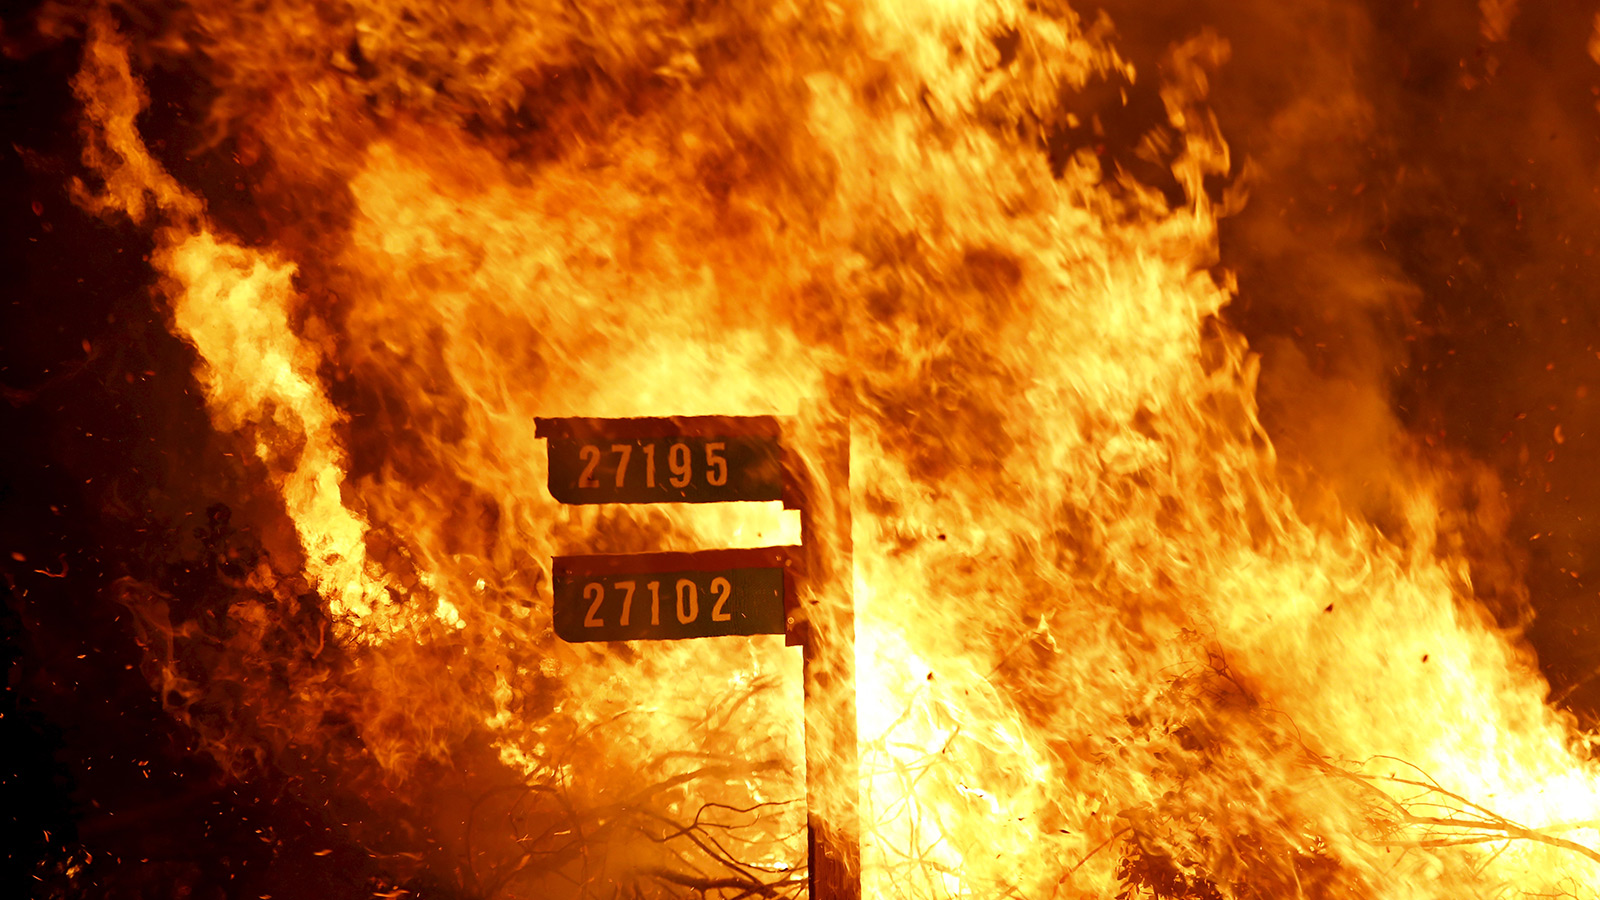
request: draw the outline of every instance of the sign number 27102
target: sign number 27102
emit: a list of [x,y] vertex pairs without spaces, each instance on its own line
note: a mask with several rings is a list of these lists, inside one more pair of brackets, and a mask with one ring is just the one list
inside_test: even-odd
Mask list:
[[[680,625],[691,625],[698,619],[700,611],[699,588],[693,579],[679,578],[675,586],[675,614]],[[583,595],[588,604],[583,622],[584,628],[605,628],[607,623],[601,618],[601,606],[606,597],[606,586],[598,582],[588,582],[583,589]],[[729,622],[733,618],[726,608],[733,587],[727,578],[719,576],[711,580],[709,587],[715,601],[711,609],[710,622]],[[637,583],[630,580],[613,582],[612,588],[623,593],[617,626],[624,627],[630,626]],[[661,624],[661,581],[652,580],[645,585],[650,607],[650,625],[657,626]]]
[[[634,556],[557,558],[553,567],[554,625],[558,636],[569,642],[688,638],[738,634],[784,634],[784,566],[772,550],[714,551],[720,559],[702,554],[647,554]],[[645,568],[629,571],[581,571],[596,559],[628,562]],[[684,565],[704,565],[704,569],[685,569]],[[662,568],[652,568],[655,561],[663,563]]]

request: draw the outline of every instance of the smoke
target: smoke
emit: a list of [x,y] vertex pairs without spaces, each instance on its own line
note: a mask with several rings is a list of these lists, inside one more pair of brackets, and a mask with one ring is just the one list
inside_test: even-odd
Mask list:
[[1478,5],[1339,2],[1271,3],[1105,4],[1126,54],[1148,72],[1175,35],[1210,28],[1231,45],[1231,61],[1218,72],[1211,103],[1235,156],[1234,185],[1250,199],[1221,223],[1222,264],[1238,274],[1239,294],[1224,316],[1243,331],[1262,360],[1261,415],[1289,472],[1299,471],[1298,499],[1306,513],[1358,514],[1406,540],[1405,497],[1415,484],[1433,483],[1445,513],[1444,534],[1421,536],[1463,549],[1472,560],[1476,596],[1497,623],[1525,634],[1558,696],[1586,716],[1600,699],[1592,615],[1600,582],[1588,569],[1598,550],[1593,510],[1600,494],[1586,462],[1595,431],[1596,317],[1593,311],[1596,145],[1600,69],[1589,56],[1594,11],[1579,2],[1527,5],[1486,0]]

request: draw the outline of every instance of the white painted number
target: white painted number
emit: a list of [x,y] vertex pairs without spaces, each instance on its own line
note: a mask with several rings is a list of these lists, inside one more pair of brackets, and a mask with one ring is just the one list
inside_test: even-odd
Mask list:
[[677,443],[670,448],[669,455],[669,465],[673,475],[670,482],[673,487],[682,488],[688,485],[691,478],[690,465],[690,452],[687,444]]
[[624,593],[623,605],[619,625],[628,627],[630,620],[631,605],[636,585],[634,581],[621,581],[616,583],[615,587],[622,589]]
[[713,486],[722,486],[726,484],[728,471],[726,461],[720,453],[726,445],[720,442],[706,443],[706,462],[709,469],[707,476],[708,483]]
[[693,581],[681,578],[676,584],[677,602],[677,617],[679,622],[686,625],[692,623],[698,616],[698,601],[697,588]]
[[716,594],[718,599],[713,608],[711,620],[717,622],[725,622],[731,620],[731,615],[723,610],[731,594],[731,585],[727,579],[720,576],[712,580],[710,587],[711,591]]
[[[697,583],[690,579],[678,579],[675,586],[676,601],[675,610],[677,621],[684,626],[697,622],[700,609]],[[588,603],[582,626],[592,629],[606,627],[601,608],[608,587],[598,581],[584,584],[582,595]],[[709,590],[715,599],[710,618],[712,622],[730,622],[732,617],[728,604],[732,596],[732,586],[729,578],[718,576],[711,580]],[[617,626],[628,627],[631,622],[633,600],[637,589],[637,581],[616,581],[610,588],[622,591],[621,611]],[[660,626],[661,583],[653,579],[645,584],[650,597],[650,625]]]
[[620,458],[615,478],[615,484],[618,489],[624,487],[626,469],[631,456],[632,446],[623,444],[615,444],[611,446],[612,452],[619,454]]
[[[615,489],[627,488],[628,470],[634,448],[642,449],[644,460],[643,488],[654,489],[662,486],[658,480],[658,444],[648,440],[636,444],[611,444],[609,449],[616,459],[614,478]],[[670,473],[667,481],[672,487],[680,490],[690,486],[694,476],[693,452],[689,444],[677,441],[668,447],[666,463]],[[729,470],[725,442],[706,442],[704,480],[710,487],[723,487],[728,484]],[[580,445],[579,456],[584,465],[576,485],[582,489],[599,489],[603,451],[599,445]]]
[[580,458],[588,462],[578,480],[578,488],[598,488],[598,481],[594,476],[594,472],[600,460],[601,452],[597,446],[585,445],[580,448]]

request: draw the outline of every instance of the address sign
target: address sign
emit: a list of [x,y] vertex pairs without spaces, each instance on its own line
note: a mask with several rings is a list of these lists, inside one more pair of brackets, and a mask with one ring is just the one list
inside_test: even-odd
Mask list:
[[731,635],[786,634],[790,571],[798,547],[770,547],[738,550],[559,557],[553,559],[554,626],[557,636],[568,642],[639,640],[666,640]]
[[671,418],[598,419],[574,418],[536,420],[536,436],[549,439],[549,491],[559,502],[571,505],[611,503],[691,503],[779,500],[782,493],[780,428],[775,417],[677,417]]
[[[558,557],[552,560],[555,632],[567,642],[682,639],[699,637],[788,633],[788,612],[793,606],[793,571],[798,547],[771,547],[754,549]],[[783,458],[779,420],[772,416],[742,417],[609,418],[537,418],[535,435],[549,440],[549,492],[564,504],[758,501],[783,500]]]

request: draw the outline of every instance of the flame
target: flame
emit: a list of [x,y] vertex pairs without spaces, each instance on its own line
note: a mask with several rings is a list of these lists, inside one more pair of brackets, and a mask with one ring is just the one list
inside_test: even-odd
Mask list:
[[[192,712],[208,689],[175,662],[188,635],[152,593],[129,595],[154,632],[153,670],[215,752],[281,761],[323,737],[332,714],[351,725],[384,784],[407,784],[481,740],[524,789],[522,815],[554,824],[461,850],[476,885],[535,897],[627,881],[713,890],[725,876],[793,893],[804,859],[800,661],[773,638],[602,648],[558,644],[550,634],[546,559],[560,553],[743,546],[798,540],[797,523],[775,504],[723,509],[563,509],[548,496],[535,415],[806,414],[801,431],[851,417],[864,882],[869,896],[1451,897],[1500,889],[1550,893],[1593,878],[1600,797],[1584,743],[1552,708],[1533,662],[1475,606],[1467,559],[1447,541],[1444,492],[1417,473],[1399,537],[1349,514],[1303,514],[1256,414],[1256,360],[1221,318],[1234,286],[1218,265],[1217,218],[1230,212],[1206,188],[1231,162],[1205,98],[1228,47],[1208,32],[1172,48],[1159,73],[1138,72],[1118,54],[1108,22],[1086,23],[1060,4],[950,2],[732,6],[360,7],[319,23],[304,4],[190,9],[144,52],[206,61],[218,92],[212,127],[268,161],[257,201],[294,207],[265,245],[247,246],[150,156],[134,126],[143,99],[111,16],[97,14],[79,87],[91,123],[86,160],[105,182],[82,202],[158,222],[156,267],[218,431],[238,438],[294,528],[302,559],[264,561],[244,580],[213,680],[250,684],[272,652],[271,620],[314,586],[332,632],[303,640],[292,686],[262,702],[260,733]],[[1181,203],[1107,168],[1090,145],[1053,164],[1043,140],[1065,95],[1106,79],[1158,79],[1168,127],[1147,134],[1139,153],[1172,168]],[[1484,34],[1502,40],[1517,4],[1483,0]],[[728,845],[690,844],[694,829],[713,819]],[[323,638],[340,649],[338,678],[321,659]]]

